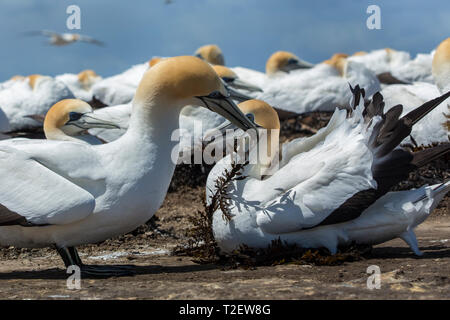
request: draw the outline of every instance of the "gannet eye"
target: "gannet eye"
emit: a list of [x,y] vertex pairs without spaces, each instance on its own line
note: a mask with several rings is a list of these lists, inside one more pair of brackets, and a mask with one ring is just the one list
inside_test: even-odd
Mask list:
[[300,63],[299,62],[299,61],[293,58],[291,58],[287,61],[287,65],[296,64]]
[[247,116],[246,117],[251,121],[254,123],[255,119],[255,118],[254,114],[250,113],[249,113],[245,115]]
[[70,112],[69,115],[69,121],[74,121],[79,120],[82,116],[83,114],[82,113],[74,112]]
[[233,82],[235,79],[230,77],[222,77],[222,80],[227,83]]
[[197,57],[203,59],[202,55],[199,53],[195,55]]

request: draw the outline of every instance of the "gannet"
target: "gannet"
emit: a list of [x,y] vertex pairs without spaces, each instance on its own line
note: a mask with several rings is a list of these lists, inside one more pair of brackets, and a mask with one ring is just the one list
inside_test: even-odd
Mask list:
[[68,73],[56,76],[55,79],[64,82],[67,86],[72,92],[76,99],[80,99],[86,101],[91,101],[93,97],[92,88],[93,85],[98,82],[103,78],[93,70],[88,69],[82,71],[77,74],[72,74]]
[[[265,248],[277,239],[306,248],[326,247],[334,255],[338,246],[354,242],[364,244],[376,244],[398,237],[406,241],[416,254],[420,254],[413,229],[423,221],[450,189],[450,183],[428,186],[415,190],[388,193],[390,187],[407,178],[410,171],[449,151],[450,144],[415,153],[398,148],[398,143],[408,134],[415,123],[450,95],[450,92],[427,103],[400,119],[401,105],[384,114],[382,97],[378,92],[368,106],[364,107],[359,88],[355,87],[354,103],[356,107],[350,115],[347,110],[336,109],[327,127],[320,129],[314,136],[292,140],[282,146],[279,168],[267,175],[270,164],[257,161],[244,166],[241,178],[231,182],[224,195],[229,199],[228,207],[231,220],[226,219],[219,207],[213,215],[213,233],[219,247],[223,252],[232,252],[243,244],[255,248]],[[272,149],[274,140],[278,144],[279,124],[277,115],[268,104],[259,100],[249,100],[238,105],[244,113],[252,113],[256,124],[268,130],[266,142],[269,158],[276,162],[279,153]],[[211,205],[211,200],[217,189],[216,180],[226,169],[230,170],[231,154],[218,162],[208,176],[206,189],[207,203]]]
[[[67,141],[82,142],[94,145],[104,143],[103,141],[93,136],[86,133],[88,129],[95,128],[120,128],[117,124],[101,119],[93,115],[93,108],[87,103],[77,99],[65,99],[58,102],[51,107],[43,119],[43,129],[46,139],[51,140]],[[39,145],[41,143],[39,139],[15,138],[11,139],[0,141],[1,146],[9,145],[14,146],[23,143]],[[35,118],[36,115],[29,115]],[[39,114],[37,118],[42,117]]]
[[[381,92],[383,95],[388,106],[393,106],[397,104],[404,103],[403,113],[409,112],[420,105],[438,95],[446,92],[450,90],[450,37],[440,43],[435,52],[432,63],[432,72],[434,84],[426,82],[415,82],[409,85],[393,85],[385,87]],[[444,125],[447,120],[445,115],[450,115],[449,105],[450,101],[445,101],[448,103],[443,103],[434,110],[414,127],[411,135],[417,144],[422,145],[429,145],[433,143],[447,142],[449,133],[447,129]],[[409,138],[404,142],[410,142]]]
[[36,31],[25,33],[28,35],[43,35],[49,39],[49,44],[56,46],[63,46],[77,42],[83,42],[90,43],[101,46],[104,46],[104,43],[91,37],[74,33],[57,33],[52,31],[46,30]]
[[302,60],[292,53],[284,51],[277,51],[268,58],[266,65],[266,74],[269,76],[273,76],[279,73],[288,73],[294,70],[301,69],[308,69],[313,67],[313,64]]
[[105,104],[105,105],[112,106],[130,103],[133,98],[136,91],[137,87],[141,80],[143,75],[149,68],[149,62],[139,64],[135,65],[121,73],[110,77],[105,78],[95,83],[92,87],[92,93],[95,98]]
[[351,99],[351,94],[348,89],[348,84],[355,86],[358,84],[366,89],[367,96],[371,96],[376,92],[380,90],[380,85],[376,75],[362,64],[348,60],[346,54],[335,54],[329,59],[322,62],[309,69],[301,70],[297,70],[290,73],[278,73],[278,76],[270,77],[262,73],[258,77],[259,72],[239,67],[231,69],[241,78],[256,85],[261,88],[264,92],[252,92],[247,94],[253,98],[262,100],[283,110],[299,114],[314,111],[327,111],[332,112],[336,106],[345,107],[349,107],[347,102]]
[[224,57],[220,48],[216,45],[210,44],[212,45],[206,45],[201,47],[197,49],[194,55],[214,65],[225,65],[225,62]]
[[400,51],[390,48],[383,48],[385,49],[374,50],[368,53],[366,52],[359,52],[356,54],[354,54],[347,59],[350,61],[355,61],[364,64],[365,67],[371,70],[378,75],[384,73],[389,72],[394,74],[394,70],[402,66],[406,63],[410,61],[410,54],[404,51]]
[[62,81],[46,76],[35,74],[25,77],[19,77],[9,82],[8,86],[0,90],[0,107],[7,117],[9,122],[9,130],[12,131],[27,129],[40,126],[40,123],[25,116],[32,114],[38,114],[45,115],[51,106],[60,100],[74,98],[73,94],[67,86]]
[[215,110],[244,130],[256,127],[231,100],[223,83],[210,66],[197,57],[185,56],[167,59],[147,71],[139,84],[133,103],[132,114],[127,132],[119,139],[111,143],[96,146],[72,141],[54,141],[44,140],[37,144],[21,144],[15,147],[0,147],[0,177],[3,181],[0,185],[0,245],[11,245],[19,247],[35,247],[56,246],[66,266],[78,265],[85,274],[120,275],[124,271],[83,265],[74,246],[96,242],[131,231],[148,220],[160,206],[166,194],[175,166],[171,159],[171,153],[176,144],[170,140],[171,133],[178,127],[179,112],[186,105],[197,105]]

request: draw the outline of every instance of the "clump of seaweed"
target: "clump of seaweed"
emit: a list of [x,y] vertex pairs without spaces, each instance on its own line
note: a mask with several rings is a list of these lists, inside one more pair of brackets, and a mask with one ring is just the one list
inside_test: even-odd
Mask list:
[[186,246],[177,246],[173,252],[176,255],[186,255],[194,257],[196,262],[203,263],[210,263],[217,262],[221,259],[220,252],[214,237],[212,225],[213,221],[213,215],[219,208],[222,212],[223,218],[230,222],[232,218],[232,214],[229,208],[230,203],[230,199],[227,192],[228,188],[233,181],[241,180],[245,178],[242,174],[242,170],[247,163],[239,164],[232,162],[230,170],[226,169],[223,174],[216,179],[215,184],[215,191],[211,197],[208,205],[205,198],[203,201],[204,209],[198,211],[196,215],[188,218],[193,227],[188,231],[187,235],[189,238]]

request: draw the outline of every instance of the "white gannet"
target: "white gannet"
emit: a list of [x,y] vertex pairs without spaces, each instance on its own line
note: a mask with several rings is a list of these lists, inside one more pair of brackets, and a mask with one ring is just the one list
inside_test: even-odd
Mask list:
[[[387,73],[395,74],[394,70],[402,67],[411,60],[409,52],[395,50],[390,48],[386,48],[384,49],[374,50],[368,53],[363,51],[358,52],[347,58],[350,61],[354,61],[358,62],[362,64],[367,68],[373,71],[377,75]],[[404,79],[400,77],[400,80],[404,80]]]
[[[450,90],[450,38],[447,38],[438,46],[434,55],[432,63],[432,72],[434,84],[426,82],[415,82],[409,85],[391,85],[384,88],[381,92],[388,106],[393,106],[397,104],[404,104],[403,113],[409,112],[420,105],[438,95],[443,94]],[[440,105],[414,127],[411,135],[419,145],[429,145],[433,143],[448,142],[448,130],[444,125],[447,120],[445,115],[450,115],[449,102]],[[406,141],[408,143],[409,137]]]
[[0,185],[0,245],[11,245],[19,247],[42,247],[55,245],[67,266],[78,265],[84,273],[99,274],[121,274],[121,270],[102,269],[83,265],[74,246],[101,241],[131,231],[151,218],[163,201],[176,165],[171,159],[171,153],[176,144],[170,140],[171,133],[178,127],[179,112],[186,105],[198,105],[212,109],[221,114],[242,129],[255,128],[253,124],[228,97],[228,93],[220,79],[209,65],[195,56],[168,58],[145,73],[133,99],[133,109],[128,130],[121,138],[111,143],[94,146],[80,142],[42,140],[37,144],[20,144],[14,147],[0,146],[0,177],[3,181]]
[[76,99],[80,99],[86,101],[91,101],[93,97],[92,88],[93,85],[101,80],[102,78],[101,76],[97,75],[95,71],[87,69],[88,70],[84,70],[77,74],[72,74],[68,73],[56,76],[55,79],[64,82],[67,86],[72,92]]
[[205,45],[197,49],[194,55],[206,61],[211,64],[216,65],[225,65],[225,62],[223,54],[220,48],[216,45],[210,44],[212,45]]
[[[65,99],[58,102],[49,109],[43,120],[43,129],[46,139],[51,140],[83,142],[94,145],[105,143],[92,135],[86,134],[88,129],[95,128],[118,128],[117,124],[100,119],[94,115],[92,107],[86,102],[76,99]],[[37,139],[16,138],[0,141],[0,146],[16,146],[23,143],[39,145],[41,140]],[[36,117],[41,118],[41,114]],[[39,121],[42,119],[37,119]]]
[[35,74],[25,77],[17,77],[9,81],[7,86],[0,91],[0,107],[7,117],[9,122],[9,130],[12,131],[27,129],[39,126],[40,124],[34,120],[26,117],[27,115],[36,114],[45,115],[51,106],[62,99],[74,98],[73,94],[67,86],[62,82],[51,77]]
[[287,74],[278,72],[276,75],[270,77],[264,74],[257,76],[257,71],[247,69],[239,67],[232,69],[239,77],[260,87],[264,92],[257,92],[247,93],[254,98],[262,100],[283,110],[299,114],[314,111],[333,111],[336,106],[343,107],[349,107],[347,102],[351,99],[351,94],[348,89],[348,84],[355,86],[358,84],[366,89],[367,97],[380,90],[380,84],[375,74],[361,64],[353,61],[348,61],[346,54],[335,54],[332,58],[316,65],[312,68],[303,70],[296,70]]
[[[277,239],[306,248],[325,247],[335,254],[339,245],[352,243],[375,244],[399,237],[406,241],[416,254],[420,254],[413,229],[421,223],[450,189],[450,182],[409,191],[387,193],[390,187],[407,178],[410,171],[449,151],[450,144],[414,153],[398,148],[398,143],[409,133],[412,125],[447,97],[450,93],[433,100],[400,119],[401,105],[384,114],[381,94],[376,93],[371,103],[365,109],[360,95],[360,89],[355,87],[354,109],[350,116],[347,110],[336,110],[327,126],[319,130],[314,136],[292,140],[282,146],[282,157],[278,169],[269,176],[265,176],[269,163],[252,162],[243,168],[242,179],[233,180],[225,191],[231,221],[225,218],[219,206],[213,215],[213,234],[221,251],[230,252],[239,248],[242,244],[256,248],[265,248]],[[278,155],[270,147],[278,143],[279,121],[269,105],[259,100],[249,100],[239,105],[243,112],[252,114],[256,124],[272,130],[267,133],[267,148],[269,157],[275,162]],[[230,172],[231,155],[218,162],[209,174],[206,187],[207,203],[211,205],[211,199],[217,190],[216,180],[227,168]]]
[[74,33],[58,33],[48,30],[43,30],[41,31],[34,31],[26,33],[26,35],[43,35],[49,39],[49,44],[56,46],[63,46],[77,42],[83,42],[90,43],[101,46],[104,46],[104,43],[91,37]]
[[92,95],[98,100],[107,105],[117,105],[130,103],[133,98],[136,91],[137,87],[141,80],[143,75],[149,68],[149,62],[139,64],[135,65],[121,73],[110,77],[105,78],[95,83],[92,87]]

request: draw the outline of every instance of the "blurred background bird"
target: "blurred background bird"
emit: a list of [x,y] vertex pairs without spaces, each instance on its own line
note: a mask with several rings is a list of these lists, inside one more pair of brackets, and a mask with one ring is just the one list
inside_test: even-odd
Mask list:
[[94,44],[100,46],[104,46],[104,43],[91,37],[74,33],[59,33],[48,30],[42,30],[40,31],[33,31],[25,33],[25,35],[33,36],[37,36],[41,35],[48,38],[48,43],[55,46],[65,46],[77,42],[84,42]]

